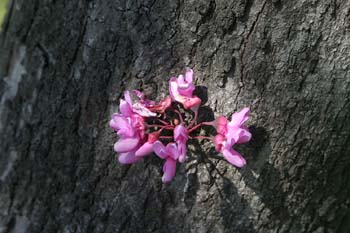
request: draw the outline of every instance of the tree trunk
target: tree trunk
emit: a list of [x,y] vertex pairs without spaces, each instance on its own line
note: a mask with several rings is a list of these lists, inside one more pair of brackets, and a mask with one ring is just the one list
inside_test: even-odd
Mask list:
[[[15,0],[10,3],[7,19],[4,23],[0,42],[0,232],[223,232],[350,232],[350,33],[350,2],[345,0],[282,0],[259,1],[247,0],[154,1]],[[208,99],[201,114],[211,118],[210,113],[229,115],[245,106],[250,106],[252,114],[248,124],[253,134],[253,141],[237,148],[247,159],[247,166],[241,169],[235,168],[217,156],[208,143],[190,145],[189,161],[179,166],[174,180],[166,186],[161,183],[162,161],[153,155],[132,166],[118,164],[112,145],[117,138],[108,125],[111,114],[116,111],[122,92],[127,89],[147,89],[155,99],[167,94],[167,78],[184,70],[186,66],[194,68],[197,84],[207,91]]]

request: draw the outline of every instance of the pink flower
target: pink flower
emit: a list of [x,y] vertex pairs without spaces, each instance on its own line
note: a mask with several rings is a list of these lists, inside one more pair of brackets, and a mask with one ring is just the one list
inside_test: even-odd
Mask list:
[[139,149],[145,137],[145,130],[144,117],[140,115],[134,111],[134,107],[131,102],[131,98],[129,93],[127,90],[125,93],[125,99],[121,99],[119,108],[121,113],[120,114],[116,113],[112,115],[112,118],[109,124],[111,128],[115,130],[119,137],[119,139],[114,145],[114,149],[119,155],[118,159],[120,163],[127,164],[133,163],[139,161],[141,157],[137,157],[135,154]]
[[128,152],[134,149],[138,146],[140,140],[140,136],[137,132],[137,130],[134,126],[132,121],[130,117],[124,117],[123,115],[119,114],[113,114],[112,118],[110,122],[110,127],[112,128],[116,131],[120,138],[115,144],[114,147],[115,151],[120,153],[127,152]]
[[132,164],[137,162],[142,159],[141,157],[137,157],[135,154],[136,150],[133,150],[128,152],[122,153],[120,153],[118,157],[118,161],[122,164]]
[[159,136],[159,132],[153,132],[148,134],[148,140],[141,146],[138,149],[135,153],[136,156],[139,157],[143,157],[148,155],[152,153],[153,151],[153,143],[157,141]]
[[176,169],[176,160],[177,160],[179,156],[179,152],[177,147],[175,143],[168,143],[166,147],[159,141],[156,141],[153,145],[154,152],[161,158],[166,160],[166,161],[163,166],[163,174],[162,181],[163,183],[167,183],[171,181],[175,175]]
[[154,105],[155,103],[154,101],[147,99],[143,92],[142,92],[138,90],[133,90],[133,93],[139,98],[139,102],[145,106],[146,107]]
[[[135,163],[153,152],[159,157],[164,159],[162,182],[167,183],[171,181],[174,177],[176,172],[176,164],[178,160],[181,163],[185,162],[187,150],[186,145],[189,138],[193,139],[214,141],[215,149],[223,154],[223,157],[230,163],[238,167],[243,167],[246,163],[245,159],[236,151],[232,148],[236,144],[243,143],[249,141],[252,136],[248,129],[244,124],[248,120],[249,108],[245,108],[231,116],[231,122],[223,116],[219,116],[215,121],[209,122],[196,122],[200,119],[198,110],[202,100],[193,94],[195,87],[193,83],[193,70],[186,68],[186,73],[177,77],[172,77],[169,82],[169,89],[170,95],[157,102],[150,100],[140,91],[136,90],[124,92],[124,98],[120,100],[119,108],[120,112],[113,114],[109,124],[118,136],[118,140],[114,145],[114,149],[118,154],[118,159],[121,164],[130,164]],[[193,135],[201,126],[215,126],[217,134],[214,138],[207,135]],[[192,119],[183,116],[183,109],[191,109],[194,113]],[[164,146],[162,140],[166,141],[172,140],[174,141]],[[181,104],[171,104],[175,101]]]
[[248,119],[249,117],[249,108],[246,107],[239,112],[233,114],[231,118],[231,122],[228,123],[228,130],[227,137],[232,140],[236,143],[241,144],[239,143],[244,143],[250,141],[251,137],[252,136],[247,127],[243,125]]
[[227,131],[227,126],[228,122],[227,118],[223,116],[219,116],[218,118],[217,116],[216,123],[216,127],[217,133],[222,135],[226,135]]
[[121,138],[133,137],[136,135],[138,138],[143,139],[145,135],[145,129],[144,118],[140,116],[137,114],[133,114],[129,116],[126,116],[122,114],[120,114],[116,113],[112,115],[112,118],[109,124],[111,128],[113,128]]
[[167,96],[158,103],[157,103],[154,101],[148,100],[143,93],[137,90],[133,90],[134,94],[139,98],[139,102],[141,105],[149,110],[154,113],[158,113],[163,114],[167,108],[168,109],[171,105],[171,98],[168,96]]
[[140,124],[144,125],[143,122],[139,122],[139,118],[126,117],[120,114],[113,114],[112,118],[110,122],[110,127],[116,131],[119,136],[119,140],[114,144],[114,150],[119,154],[118,159],[120,163],[124,164],[128,164],[137,162],[140,158],[136,157],[135,154],[136,150],[139,148],[141,140],[144,134],[144,133]]
[[232,164],[238,167],[243,167],[246,163],[245,159],[236,151],[232,149],[232,146],[237,143],[238,144],[248,142],[251,138],[251,134],[246,126],[243,125],[245,121],[247,121],[249,117],[249,108],[245,108],[238,112],[233,114],[229,123],[226,118],[222,116],[219,116],[216,121],[216,128],[218,133],[214,139],[215,149],[223,154],[226,160]]
[[186,143],[188,139],[188,134],[186,128],[181,124],[180,124],[176,126],[174,130],[174,138],[177,144],[179,152],[179,162],[183,163],[186,159]]
[[[156,115],[156,114],[150,111],[143,103],[139,102],[137,102],[133,104],[129,91],[125,91],[124,94],[124,96],[125,100],[121,99],[120,102],[120,107],[119,107],[121,114],[125,115],[126,116],[130,116],[133,114],[137,114],[143,117],[157,116]],[[137,91],[138,96],[142,94],[143,95],[141,92]]]
[[192,82],[193,82],[193,70],[188,68],[186,70],[185,78],[183,75],[179,75],[178,80],[177,78],[178,89],[179,93],[184,96],[191,97],[193,92],[195,89],[195,87]]
[[168,109],[171,105],[171,98],[168,96],[163,99],[157,104],[152,105],[147,107],[150,111],[162,114],[164,113],[166,109]]
[[135,130],[131,123],[131,119],[120,114],[116,113],[112,115],[112,118],[109,123],[110,127],[115,130],[117,134],[121,137],[133,137],[135,134]]
[[159,134],[158,132],[148,133],[148,140],[142,144],[145,135],[144,128],[143,118],[135,117],[125,117],[120,114],[113,114],[112,119],[110,122],[110,126],[116,131],[119,136],[119,140],[114,144],[114,150],[119,154],[118,159],[120,163],[125,164],[129,164],[134,163],[138,161],[143,157],[152,153],[153,151],[153,144],[158,138]]
[[193,92],[195,88],[195,87],[192,82],[193,80],[193,71],[192,69],[188,69],[187,68],[186,73],[184,78],[183,75],[179,75],[178,79],[177,77],[172,77],[169,82],[169,92],[172,99],[182,104],[183,104],[184,108],[187,109],[194,109],[198,107],[201,103],[201,99],[196,96],[193,96]]

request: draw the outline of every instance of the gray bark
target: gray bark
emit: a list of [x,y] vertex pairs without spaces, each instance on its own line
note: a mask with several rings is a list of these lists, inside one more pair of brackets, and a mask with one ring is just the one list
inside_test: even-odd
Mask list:
[[[318,232],[350,232],[350,227],[350,86],[350,2],[345,0],[284,1],[279,0],[265,1],[243,0],[154,1],[15,0],[10,5],[7,19],[4,23],[0,42],[0,232]],[[183,71],[186,66],[194,68],[198,85],[207,87],[208,99],[206,106],[218,114],[228,115],[244,106],[251,106],[252,115],[248,123],[253,133],[253,141],[237,148],[247,159],[248,165],[242,169],[236,169],[225,161],[217,158],[209,143],[190,144],[189,161],[179,166],[174,180],[168,186],[161,183],[162,161],[153,156],[131,166],[119,165],[112,147],[116,137],[108,125],[110,115],[117,110],[119,100],[124,90],[136,88],[146,89],[159,99],[167,90],[167,81],[170,76]]]

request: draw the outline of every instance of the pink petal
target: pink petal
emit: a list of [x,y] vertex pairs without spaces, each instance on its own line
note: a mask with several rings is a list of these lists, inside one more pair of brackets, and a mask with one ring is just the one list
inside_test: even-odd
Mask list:
[[186,143],[180,142],[178,144],[179,162],[182,163],[186,160],[186,151],[187,153],[186,147]]
[[231,147],[233,145],[239,140],[240,131],[241,133],[242,129],[236,126],[233,126],[229,124],[228,127],[228,131],[225,136],[226,136],[227,140],[227,141]]
[[225,137],[223,135],[219,134],[217,134],[214,139],[214,143],[216,151],[221,152],[223,145],[223,144],[225,141]]
[[252,136],[252,135],[249,131],[247,127],[243,126],[241,129],[240,134],[239,132],[239,137],[237,141],[237,143],[244,143],[250,141],[250,140]]
[[188,135],[187,130],[183,125],[184,124],[180,124],[176,126],[174,130],[174,139],[177,141],[186,141],[188,139]]
[[143,93],[143,92],[140,91],[135,89],[134,91],[133,89],[133,93],[140,99],[145,99],[145,97]]
[[131,138],[122,138],[117,141],[114,145],[114,149],[117,153],[121,153],[128,152],[134,149],[137,145],[138,147],[139,139],[140,138],[134,137]]
[[191,97],[193,98],[187,98],[183,101],[183,105],[185,109],[189,109],[194,107],[198,107],[201,103],[201,99],[196,96]]
[[223,154],[226,160],[233,165],[238,167],[242,167],[246,165],[246,160],[236,151],[231,148],[224,148],[222,151]]
[[192,97],[193,92],[195,88],[196,87],[192,84],[184,84],[180,85],[179,83],[178,88],[178,90],[179,94],[185,97],[190,98]]
[[231,118],[231,122],[228,124],[231,124],[233,126],[238,126],[238,127],[242,125],[244,122],[248,120],[249,116],[249,109],[250,108],[246,107],[244,108],[239,112],[234,113]]
[[226,117],[222,116],[218,116],[216,120],[216,127],[217,133],[224,135],[227,133],[227,129],[228,121]]
[[193,77],[193,70],[189,68],[186,69],[185,79],[187,83],[191,83],[192,85]]
[[153,145],[153,149],[156,155],[158,155],[160,158],[165,159],[169,156],[168,155],[167,151],[165,147],[160,141],[155,141]]
[[113,128],[118,134],[119,135],[123,137],[131,137],[133,136],[135,132],[133,128],[130,124],[129,120],[123,116],[119,114],[113,114],[112,119],[109,124],[111,128]]
[[167,96],[158,103],[162,106],[164,112],[169,106],[170,108],[171,102],[171,98],[168,96]]
[[133,126],[136,128],[144,129],[144,117],[141,116],[137,114],[133,114],[131,117],[132,121],[131,121]]
[[123,153],[119,154],[118,159],[118,161],[122,164],[131,164],[136,162],[142,159],[140,158],[142,157],[137,157],[135,156],[135,152],[133,151],[131,152]]
[[149,107],[155,105],[155,102],[148,99],[146,97],[141,91],[137,90],[133,90],[133,92],[139,99],[141,104],[145,106],[145,107]]
[[163,170],[164,174],[163,173],[162,181],[163,183],[167,183],[171,181],[175,175],[176,171],[176,161],[170,158],[168,158],[164,164],[163,166]]
[[148,142],[147,142],[143,144],[135,153],[136,156],[141,157],[148,155],[153,152],[153,144]]
[[170,96],[167,96],[167,97],[160,101],[157,105],[149,106],[148,107],[149,110],[153,112],[162,113],[164,113],[165,110],[171,106],[171,104],[172,100]]
[[172,77],[169,81],[169,93],[172,99],[178,102],[182,103],[184,101],[183,97],[181,97],[178,91],[178,86],[176,77]]
[[175,161],[179,156],[179,152],[176,144],[174,143],[168,143],[166,147],[167,156],[173,158]]
[[247,127],[243,126],[240,127],[240,128],[236,126],[229,126],[228,128],[228,132],[226,135],[227,140],[228,142],[231,146],[235,144],[236,143],[244,143],[250,141],[250,140],[252,136]]
[[125,101],[131,106],[132,106],[132,101],[131,96],[129,91],[125,91],[124,94]]
[[[196,107],[200,105],[201,101],[198,97],[194,96],[193,98],[192,93],[195,88],[195,86],[190,82],[185,81],[183,76],[181,74],[178,79],[176,77],[172,77],[169,82],[169,92],[172,99],[184,105],[185,109]],[[191,81],[190,75],[191,77],[191,72],[187,75],[187,79]]]
[[182,75],[179,76],[178,81],[178,90],[180,94],[186,97],[187,97],[191,98],[194,90],[195,90],[195,87],[192,82],[193,80],[193,72],[191,69],[186,69],[185,80]]
[[133,113],[132,110],[131,105],[124,100],[122,99],[120,99],[119,109],[122,115],[125,116],[129,116]]
[[132,108],[133,112],[134,112],[140,115],[141,116],[146,117],[157,116],[155,115],[157,114],[152,112],[143,105],[140,103],[135,103]]
[[177,84],[180,85],[187,84],[185,81],[185,79],[183,75],[179,75],[176,81],[177,81]]
[[137,114],[133,114],[131,117],[131,122],[132,126],[135,130],[140,138],[143,139],[145,136],[145,129],[144,118],[141,116]]
[[119,124],[117,124],[121,122],[117,120],[114,118],[118,118],[114,115],[116,114],[113,114],[112,118],[109,123],[109,126],[116,131],[120,130]]

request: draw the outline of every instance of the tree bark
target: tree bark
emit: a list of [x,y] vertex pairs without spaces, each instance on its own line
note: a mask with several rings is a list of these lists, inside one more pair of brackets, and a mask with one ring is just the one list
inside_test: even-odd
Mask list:
[[[350,2],[345,0],[322,0],[306,1],[266,0],[154,1],[14,0],[10,4],[0,41],[0,232],[288,232],[350,232],[350,33]],[[186,66],[194,68],[197,83],[209,95],[202,114],[209,118],[219,114],[229,115],[245,106],[250,106],[252,114],[248,123],[253,134],[253,141],[237,148],[247,159],[247,166],[241,169],[235,168],[217,156],[209,143],[190,144],[189,161],[179,166],[174,180],[166,186],[161,183],[162,161],[154,156],[130,166],[118,164],[112,145],[117,137],[107,125],[111,114],[116,111],[122,92],[127,89],[144,89],[158,98],[167,93],[167,78],[184,70]]]

